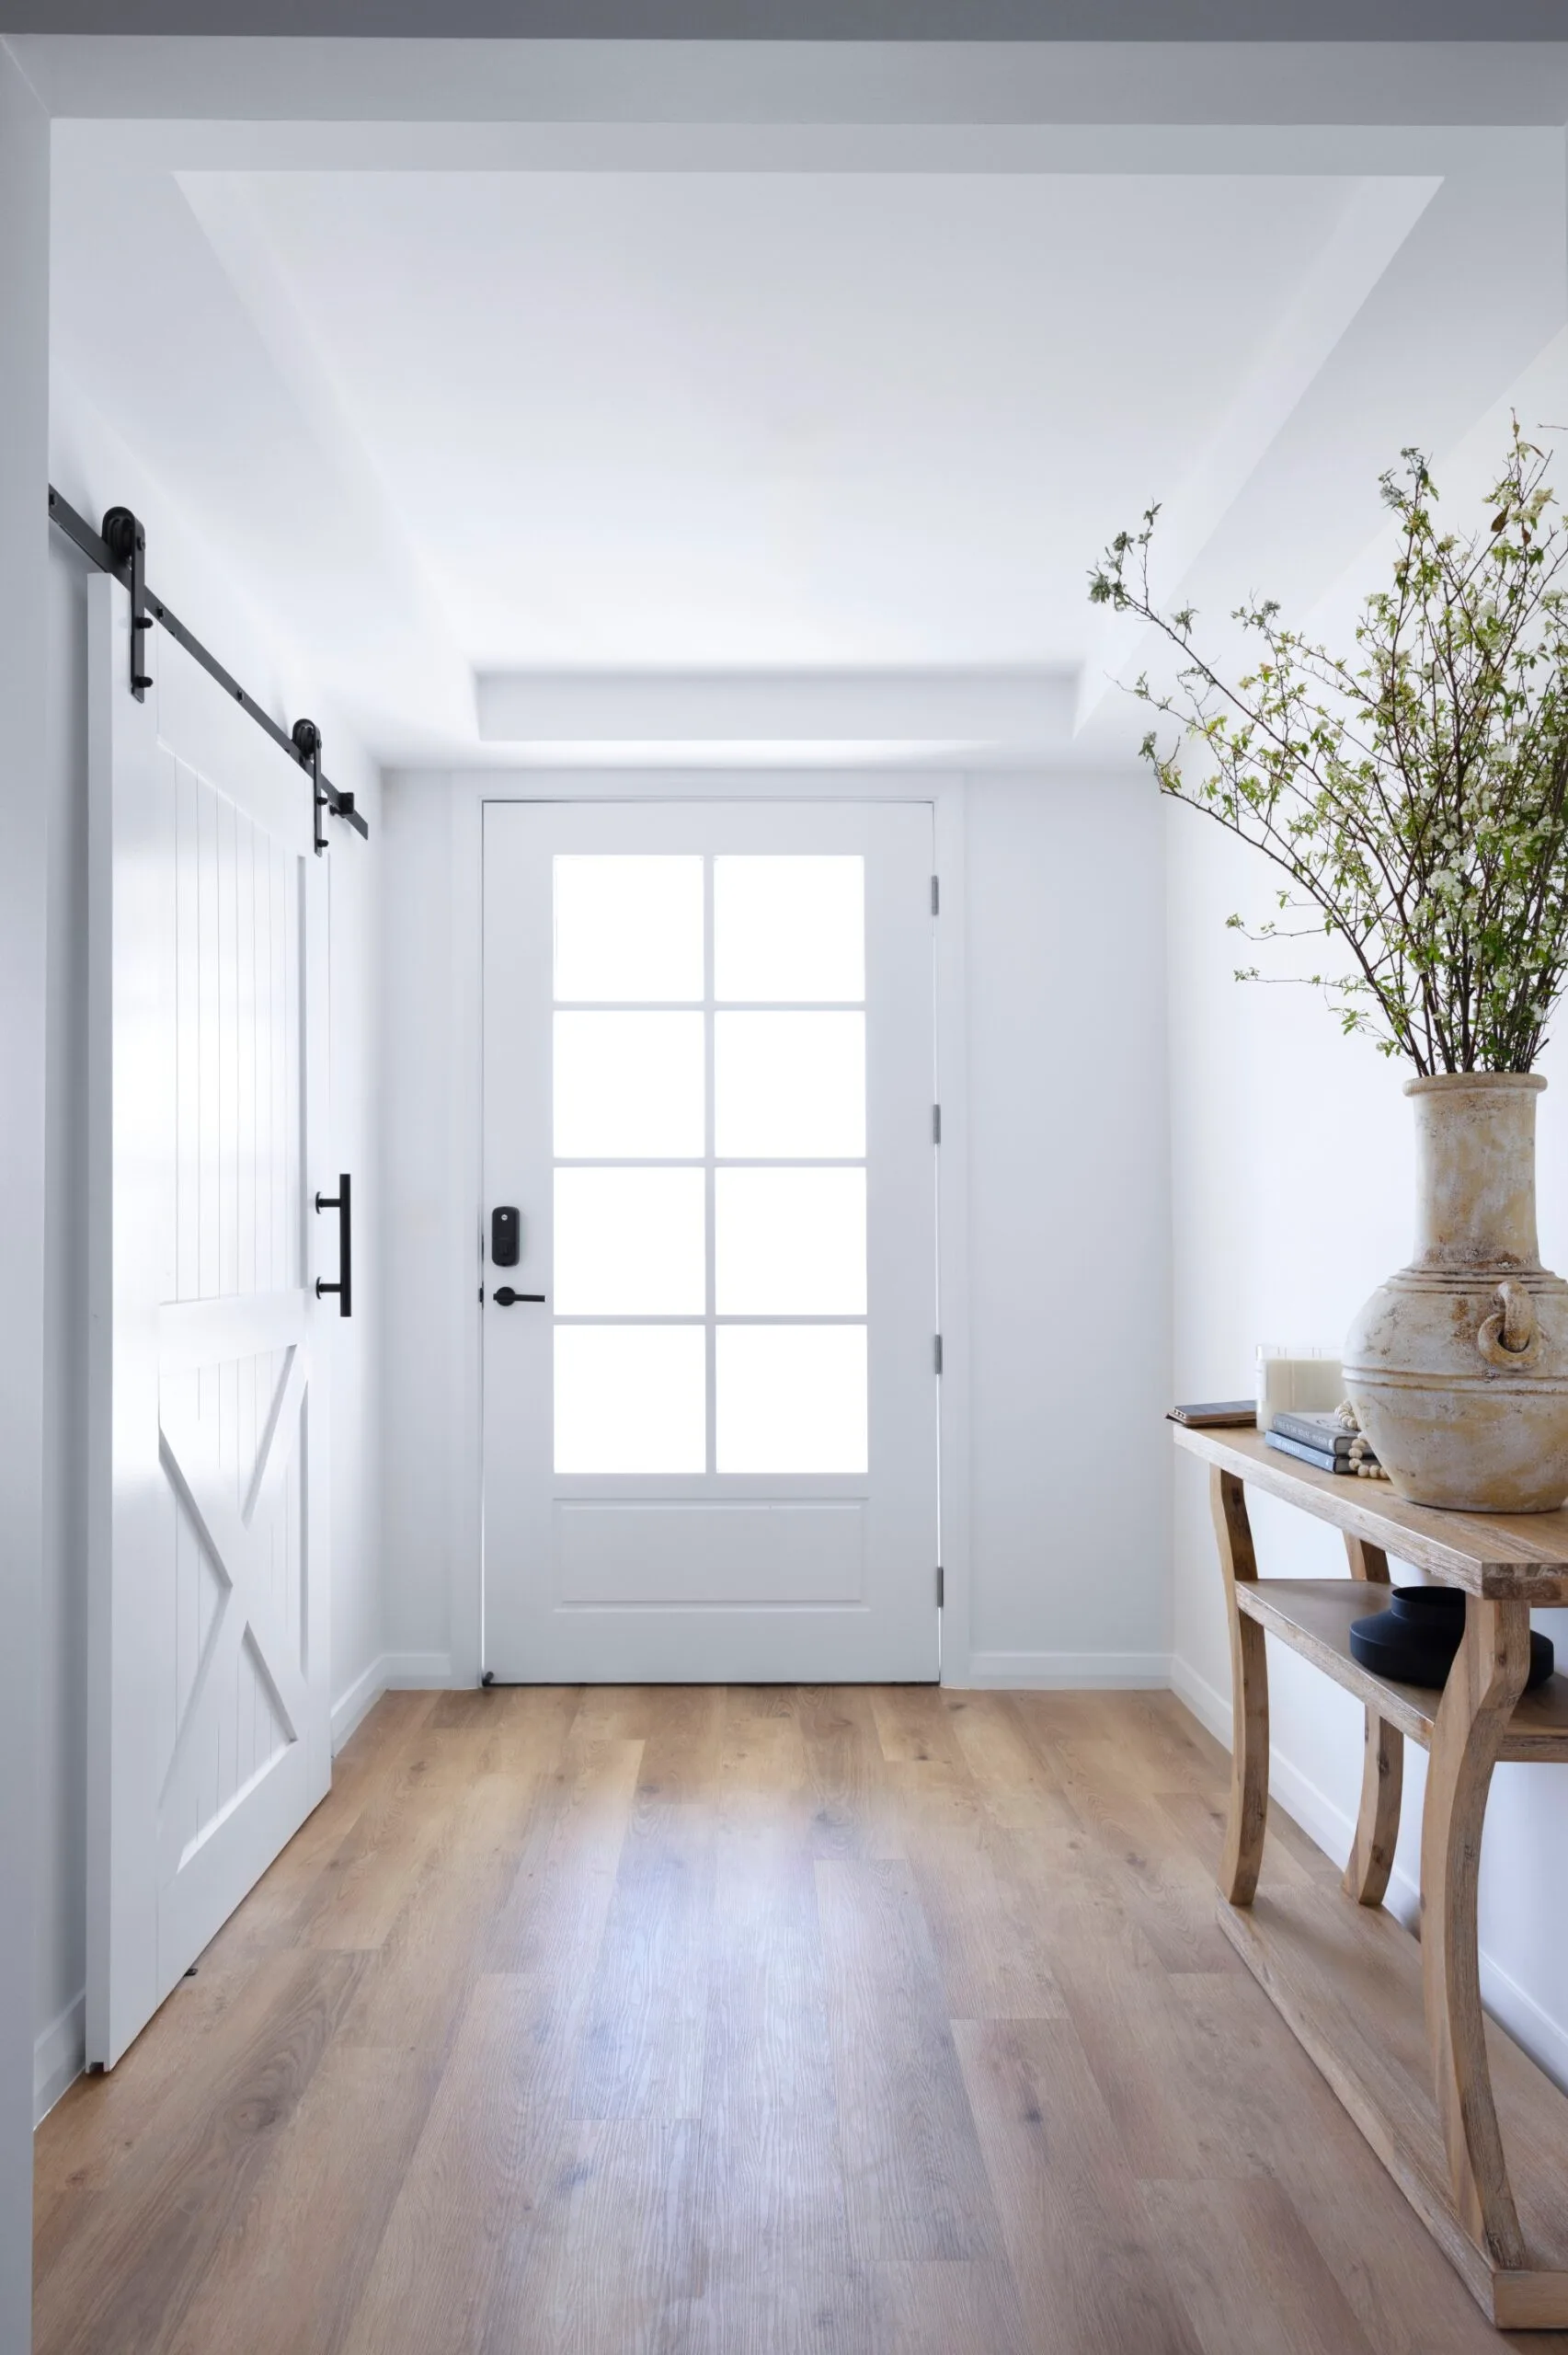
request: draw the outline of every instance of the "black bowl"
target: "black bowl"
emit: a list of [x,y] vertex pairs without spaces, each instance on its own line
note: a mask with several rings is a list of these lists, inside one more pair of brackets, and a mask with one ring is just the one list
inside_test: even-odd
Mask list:
[[[1432,1688],[1443,1687],[1464,1632],[1465,1592],[1438,1586],[1392,1588],[1389,1608],[1351,1624],[1349,1640],[1352,1656],[1362,1665],[1392,1681]],[[1554,1648],[1550,1637],[1532,1631],[1527,1690],[1540,1684],[1553,1672]]]

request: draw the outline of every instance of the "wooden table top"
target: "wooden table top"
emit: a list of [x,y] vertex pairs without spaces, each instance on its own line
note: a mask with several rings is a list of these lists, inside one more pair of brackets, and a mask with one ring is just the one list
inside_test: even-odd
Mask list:
[[1547,1603],[1568,1601],[1568,1509],[1536,1514],[1501,1515],[1448,1511],[1404,1502],[1387,1483],[1324,1472],[1268,1445],[1254,1428],[1206,1429],[1173,1424],[1177,1444],[1206,1461],[1420,1569],[1444,1584],[1496,1599]]

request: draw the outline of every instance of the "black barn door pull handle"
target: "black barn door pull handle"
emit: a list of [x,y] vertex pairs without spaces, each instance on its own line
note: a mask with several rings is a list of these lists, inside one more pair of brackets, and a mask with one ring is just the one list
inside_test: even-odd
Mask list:
[[522,1303],[544,1303],[545,1295],[522,1292],[516,1291],[509,1285],[502,1285],[495,1292],[493,1298],[498,1304],[507,1307]]
[[315,1288],[317,1297],[338,1295],[340,1317],[346,1319],[351,1315],[351,1188],[349,1173],[341,1173],[339,1179],[339,1194],[331,1198],[318,1191],[314,1199],[316,1212],[335,1209],[338,1213],[339,1280],[335,1283],[317,1278]]

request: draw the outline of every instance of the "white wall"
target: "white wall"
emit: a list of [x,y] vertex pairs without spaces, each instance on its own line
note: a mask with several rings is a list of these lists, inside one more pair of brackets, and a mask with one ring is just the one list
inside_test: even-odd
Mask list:
[[385,1044],[381,1151],[386,1198],[379,1281],[384,1296],[383,1438],[385,1460],[384,1616],[388,1682],[440,1683],[477,1674],[477,1655],[454,1662],[453,1592],[465,1586],[477,1597],[478,1562],[462,1558],[458,1508],[467,1456],[451,1408],[464,1391],[464,1351],[476,1341],[469,1311],[477,1291],[476,1205],[464,1198],[453,1145],[463,1118],[464,1082],[476,1097],[479,1037],[464,988],[453,867],[456,802],[447,779],[387,777],[383,790],[384,884],[382,990]]
[[[1246,1394],[1258,1340],[1316,1343],[1334,1350],[1361,1299],[1411,1255],[1414,1160],[1403,1068],[1361,1040],[1345,1040],[1315,992],[1233,982],[1239,947],[1224,918],[1263,909],[1273,870],[1194,811],[1168,805],[1175,1390],[1187,1398]],[[1487,1823],[1481,1896],[1484,1991],[1493,2007],[1560,2080],[1568,2083],[1568,1826],[1556,1769],[1507,1764],[1497,1770]],[[1299,1660],[1270,1646],[1275,1795],[1337,1857],[1346,1853],[1361,1781],[1361,1709]],[[1195,1711],[1229,1741],[1230,1718],[1228,1645],[1202,1466],[1178,1453],[1175,1468],[1174,1684]],[[1541,1064],[1551,1083],[1539,1109],[1539,1226],[1545,1262],[1568,1271],[1568,1007]],[[1253,1512],[1264,1572],[1312,1577],[1344,1572],[1344,1546],[1333,1534],[1264,1498]],[[1507,431],[1507,401],[1435,471],[1455,517],[1483,486]],[[1512,393],[1525,427],[1568,415],[1562,339]],[[1414,1908],[1425,1755],[1410,1745],[1394,1902]],[[1387,554],[1368,550],[1319,621],[1341,629],[1354,597]],[[1568,1612],[1537,1614],[1568,1667]]]
[[[40,1882],[33,1962],[31,2104],[40,2116],[82,2066],[85,1929],[85,1529],[79,1457],[85,1389],[85,1325],[86,674],[86,561],[56,533],[47,556],[47,746],[43,815],[48,814],[49,1015],[44,1134],[48,1210],[44,1246],[44,1532],[37,1757]],[[333,1497],[332,1686],[340,1727],[361,1706],[381,1649],[378,1374],[376,1113],[379,776],[301,655],[248,606],[237,579],[243,551],[213,551],[85,396],[57,379],[51,400],[50,478],[92,522],[112,503],[131,504],[147,525],[149,577],[156,590],[280,720],[308,713],[323,726],[328,775],[356,795],[372,830],[369,844],[333,827],[330,1051],[335,1164],[355,1174],[355,1244],[361,1269],[353,1319],[332,1328]]]
[[48,1177],[44,1149],[49,808],[39,785],[45,770],[44,620],[48,364],[49,126],[4,41],[0,41],[0,1328],[6,1338],[0,1367],[0,2351],[19,2355],[30,2341],[33,1941],[40,1854],[37,1637],[45,1518],[43,1399],[44,1228]]
[[[1162,1683],[1168,1667],[1168,1481],[1161,1412],[1167,1398],[1169,1291],[1161,811],[1140,781],[973,776],[967,787],[968,1139],[944,1099],[944,1145],[968,1156],[971,1418],[969,1649],[948,1646],[944,1672],[953,1682]],[[464,910],[462,862],[478,857],[473,779],[392,776],[385,785],[384,1078],[387,1676],[417,1683],[472,1673],[469,1601],[477,1591],[474,1454],[463,1419],[472,1391],[479,1204],[465,1197],[462,1137],[478,1120],[476,949]],[[1118,1513],[1107,1537],[1102,1499],[1114,1484]],[[540,790],[497,772],[489,789]]]
[[1163,1683],[1169,1660],[1166,1476],[1162,1463],[1169,1373],[1169,1246],[1165,1046],[1161,998],[1163,948],[1162,812],[1141,780],[971,777],[968,787],[967,906],[971,1354],[971,1678],[987,1683]]

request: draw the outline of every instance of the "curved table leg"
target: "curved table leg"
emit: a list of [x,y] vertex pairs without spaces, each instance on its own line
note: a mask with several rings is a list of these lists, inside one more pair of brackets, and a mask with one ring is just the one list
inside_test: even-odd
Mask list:
[[1249,1906],[1255,1892],[1264,1845],[1268,1796],[1269,1720],[1265,1639],[1261,1625],[1239,1612],[1236,1597],[1236,1582],[1256,1580],[1256,1563],[1242,1482],[1238,1476],[1216,1466],[1210,1476],[1211,1506],[1226,1593],[1232,1666],[1233,1732],[1230,1802],[1226,1843],[1219,1876],[1220,1893],[1233,1905]]
[[[1366,1706],[1363,1785],[1354,1843],[1342,1882],[1347,1895],[1359,1903],[1375,1908],[1384,1901],[1395,1855],[1402,1798],[1403,1736],[1371,1706]],[[1387,1587],[1391,1580],[1384,1550],[1346,1533],[1345,1541],[1352,1577],[1367,1583]]]
[[1458,2217],[1472,2239],[1502,2268],[1521,2268],[1528,2261],[1507,2176],[1493,2095],[1479,1989],[1476,1905],[1482,1832],[1492,1769],[1510,1715],[1527,1677],[1529,1649],[1529,1606],[1520,1603],[1497,1603],[1467,1596],[1465,1637],[1443,1693],[1433,1731],[1423,1821],[1421,1913],[1424,1992],[1436,2102],[1447,2145]]

